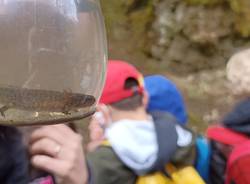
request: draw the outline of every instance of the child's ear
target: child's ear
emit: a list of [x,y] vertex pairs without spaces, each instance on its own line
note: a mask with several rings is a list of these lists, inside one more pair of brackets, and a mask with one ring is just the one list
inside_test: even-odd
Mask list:
[[147,109],[147,108],[149,101],[149,95],[147,91],[145,89],[143,92],[143,97],[142,102],[145,109]]

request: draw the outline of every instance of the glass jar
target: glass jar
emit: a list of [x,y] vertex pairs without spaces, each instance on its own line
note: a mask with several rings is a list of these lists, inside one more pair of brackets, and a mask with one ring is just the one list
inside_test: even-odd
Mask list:
[[103,19],[98,0],[0,0],[0,68],[0,124],[5,125],[17,125],[46,124],[59,123],[83,118],[93,113],[97,102],[104,84],[107,55],[106,38]]

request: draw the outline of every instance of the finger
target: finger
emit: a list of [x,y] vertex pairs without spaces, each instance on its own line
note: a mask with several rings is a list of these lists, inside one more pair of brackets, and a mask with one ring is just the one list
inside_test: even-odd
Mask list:
[[73,143],[71,142],[76,142],[80,140],[81,143],[82,140],[82,136],[79,134],[73,131],[69,126],[63,124],[59,124],[57,125],[52,125],[54,129],[54,131],[56,131],[61,134],[61,137],[64,137],[59,141],[62,141],[58,143],[62,143],[61,144],[70,146]]
[[67,162],[62,160],[61,160],[51,157],[43,155],[36,155],[31,158],[31,164],[35,167],[44,171],[48,171],[46,172],[51,173],[60,177],[65,176],[67,174],[68,166]]
[[58,155],[61,150],[61,145],[56,142],[53,140],[46,138],[42,138],[44,139],[39,139],[38,141],[34,142],[33,143],[30,147],[29,150],[32,155],[39,154],[45,154],[54,157],[58,156]]
[[103,104],[102,104],[98,106],[97,109],[98,111],[102,113],[104,121],[104,123],[106,126],[110,123],[111,119],[110,111],[107,105]]
[[90,140],[94,141],[97,140],[102,140],[104,135],[104,134],[103,130],[99,127],[95,127],[97,128],[93,129],[89,132],[89,136]]
[[45,126],[37,129],[33,132],[32,133],[30,139],[30,143],[32,144],[34,142],[38,141],[39,139],[48,138],[53,140],[60,144],[64,143],[65,139],[66,141],[65,137],[68,137],[62,132],[59,131],[61,130],[54,128],[56,127],[50,126]]
[[89,121],[88,130],[90,131],[95,128],[98,124],[97,120],[93,117],[92,116],[90,123]]
[[54,128],[60,131],[61,132],[66,136],[72,136],[70,135],[74,134],[76,133],[72,130],[73,129],[68,126],[70,123],[68,125],[62,124],[52,125],[53,127]]
[[64,138],[74,138],[76,135],[76,133],[67,126],[62,124],[59,125],[56,125],[44,126],[34,131],[31,136],[31,142],[44,137],[48,137],[51,138],[60,143],[63,143],[68,140]]
[[90,142],[87,146],[87,150],[88,152],[92,152],[101,145],[103,141],[94,141]]

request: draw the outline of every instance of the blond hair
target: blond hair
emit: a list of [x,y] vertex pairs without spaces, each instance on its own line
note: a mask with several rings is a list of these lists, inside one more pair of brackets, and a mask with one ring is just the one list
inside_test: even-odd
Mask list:
[[237,95],[243,95],[247,94],[249,97],[250,93],[250,49],[245,49],[247,50],[243,50],[233,55],[229,60],[227,64],[226,70],[227,76],[228,79],[231,84],[232,92]]

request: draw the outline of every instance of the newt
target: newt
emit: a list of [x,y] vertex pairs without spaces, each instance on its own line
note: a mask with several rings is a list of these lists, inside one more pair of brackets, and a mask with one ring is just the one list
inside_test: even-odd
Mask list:
[[57,91],[47,90],[33,89],[13,87],[0,87],[0,103],[4,105],[0,108],[0,112],[2,116],[6,116],[4,114],[8,109],[12,108],[30,111],[34,111],[57,112],[61,112],[69,115],[69,111],[78,109],[79,108],[88,107],[94,104],[96,100],[92,95],[89,95],[77,93],[73,93],[66,91],[61,92]]

